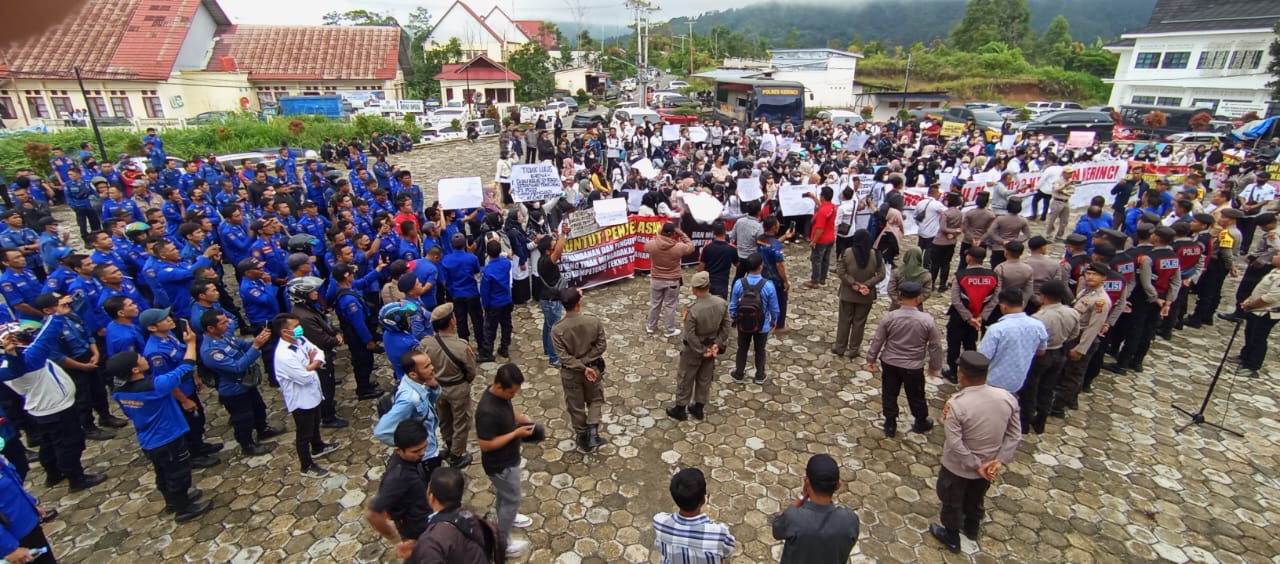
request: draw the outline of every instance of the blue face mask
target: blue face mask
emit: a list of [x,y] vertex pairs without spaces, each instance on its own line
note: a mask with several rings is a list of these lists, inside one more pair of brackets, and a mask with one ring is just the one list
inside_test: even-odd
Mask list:
[[304,329],[300,326],[296,326],[293,330],[292,334],[295,339],[302,339],[304,335]]

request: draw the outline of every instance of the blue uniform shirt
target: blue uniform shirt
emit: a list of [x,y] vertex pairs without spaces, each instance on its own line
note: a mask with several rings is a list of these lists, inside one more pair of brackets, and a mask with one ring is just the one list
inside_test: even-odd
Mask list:
[[414,335],[397,331],[384,330],[383,339],[384,348],[396,379],[398,382],[404,375],[401,368],[400,359],[403,354],[417,347],[420,339]]
[[123,210],[127,211],[131,221],[140,222],[145,220],[143,213],[136,202],[131,199],[125,198],[118,202],[110,199],[104,200],[101,214],[103,219],[113,219],[117,210]]
[[7,555],[19,547],[19,541],[34,530],[39,524],[40,518],[37,508],[37,500],[24,489],[22,479],[12,465],[6,462],[0,462],[0,513],[7,517],[8,524],[0,529],[0,551]]
[[[0,276],[0,293],[11,307],[22,303],[31,304],[42,291],[42,286],[30,270],[14,271],[7,268]],[[41,316],[35,316],[18,311],[20,319],[40,320]]]
[[358,296],[360,290],[356,290],[357,295],[352,295],[348,293],[344,293],[337,298],[337,312],[345,333],[358,337],[359,343],[348,342],[348,346],[362,346],[374,340],[367,325],[368,313],[368,308],[363,298]]
[[[17,230],[8,229],[0,233],[0,247],[8,249],[15,249],[38,242],[38,235],[31,229],[25,227]],[[29,258],[34,253],[26,253]]]
[[193,302],[191,308],[190,325],[192,329],[197,335],[202,337],[204,332],[200,324],[200,319],[206,311],[212,310],[219,311],[228,318],[229,324],[227,334],[234,335],[239,327],[235,317],[229,313],[219,304],[215,302],[211,307],[206,307],[197,302]]
[[251,346],[251,341],[236,338],[228,332],[218,339],[206,336],[200,346],[200,354],[201,364],[216,375],[218,383],[217,388],[220,396],[238,396],[250,390],[241,384],[242,379],[249,366],[261,357],[261,351]]
[[466,252],[455,252],[442,256],[441,265],[444,272],[445,286],[450,295],[456,298],[467,298],[479,296],[479,290],[476,275],[481,272],[479,260],[474,254]]
[[61,248],[66,248],[62,241],[57,235],[46,232],[39,235],[39,254],[47,272],[58,267],[58,262],[55,256],[55,252]]
[[193,270],[202,266],[213,266],[212,262],[206,257],[202,256],[193,263],[180,262],[176,264],[160,262],[156,271],[155,280],[163,289],[170,302],[168,306],[173,308],[172,312],[175,318],[189,318],[190,305],[193,301],[189,288],[194,278]]
[[[185,343],[177,339],[171,333],[162,338],[153,334],[148,337],[142,354],[147,360],[151,368],[152,373],[163,374],[175,370],[182,362],[186,349]],[[195,385],[193,380],[186,379],[178,387],[185,395],[190,396],[195,395]]]
[[263,270],[276,279],[287,279],[289,275],[287,264],[287,253],[272,239],[260,237],[254,240],[250,249],[251,256],[263,263]]
[[247,277],[242,280],[239,288],[244,307],[247,320],[252,324],[263,324],[267,323],[280,312],[279,304],[276,297],[276,287],[261,280],[253,280]]
[[64,183],[64,192],[68,205],[74,209],[83,210],[88,210],[92,209],[90,198],[96,193],[95,189],[82,179],[77,181],[69,181]]
[[100,292],[98,298],[97,307],[101,309],[104,303],[108,298],[119,295],[131,299],[138,307],[141,312],[151,308],[150,304],[143,296],[134,283],[127,279],[121,282],[121,289],[113,289],[104,284],[100,284]]
[[480,295],[482,307],[489,308],[503,307],[512,304],[511,283],[511,261],[504,256],[500,256],[491,260],[483,267],[480,285]]
[[249,235],[247,228],[243,225],[235,225],[228,222],[224,222],[219,225],[217,230],[223,253],[231,264],[237,264],[243,259],[248,257],[254,241]]
[[143,451],[148,451],[167,445],[176,440],[183,440],[189,428],[181,409],[172,391],[185,385],[193,386],[192,379],[195,368],[194,363],[182,362],[174,369],[153,378],[146,378],[128,383],[115,391],[112,396],[119,404],[123,413],[130,419],[136,428],[138,442]]
[[64,356],[73,358],[78,358],[90,351],[90,346],[94,343],[94,339],[86,325],[78,319],[77,315],[68,315],[59,335],[59,350],[62,355],[52,355],[51,358],[57,362]]
[[135,325],[126,325],[112,320],[106,328],[105,340],[106,350],[106,359],[118,353],[131,350],[142,356],[145,349],[146,342],[141,328]]
[[428,259],[425,258],[414,261],[413,272],[419,283],[429,283],[433,285],[431,289],[422,296],[420,300],[428,315],[430,310],[436,306],[436,287],[440,285],[440,276],[439,271],[435,263]]
[[58,268],[49,273],[43,286],[42,293],[55,292],[64,294],[67,293],[70,282],[79,276],[76,273],[60,265]]

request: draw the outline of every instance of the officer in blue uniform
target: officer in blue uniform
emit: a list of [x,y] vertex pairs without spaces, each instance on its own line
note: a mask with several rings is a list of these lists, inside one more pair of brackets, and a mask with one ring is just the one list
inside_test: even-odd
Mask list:
[[43,292],[48,292],[67,293],[68,287],[71,281],[76,277],[75,268],[79,261],[68,261],[67,259],[72,256],[72,249],[64,247],[58,250],[55,255],[59,265],[56,269],[50,272],[43,285]]
[[189,429],[181,408],[171,392],[193,379],[196,355],[194,334],[189,330],[185,334],[186,348],[178,365],[172,370],[161,373],[148,366],[147,360],[136,351],[125,351],[111,357],[107,362],[106,371],[115,381],[118,387],[113,396],[134,425],[140,447],[151,462],[156,476],[156,483],[166,502],[166,510],[176,514],[175,519],[178,523],[190,521],[209,511],[213,505],[211,501],[199,501],[202,491],[191,488],[194,461],[184,437]]
[[415,213],[421,214],[425,207],[425,197],[421,188],[412,182],[412,175],[410,171],[404,170],[396,172],[396,179],[399,185],[398,194],[393,188],[393,192],[397,198],[401,195],[408,195],[412,202],[412,208]]
[[478,258],[472,253],[466,251],[466,236],[462,233],[454,233],[450,240],[450,245],[453,251],[444,255],[439,266],[444,273],[445,286],[455,308],[455,315],[458,322],[458,336],[464,341],[468,340],[474,328],[478,344],[483,334],[484,320],[484,312],[480,301],[477,277],[482,271]]
[[106,354],[108,359],[121,352],[131,351],[141,354],[145,351],[146,339],[141,328],[137,325],[136,320],[141,311],[136,303],[131,299],[121,295],[108,297],[104,302],[103,306],[104,312],[113,320],[107,325],[105,337]]
[[111,264],[98,264],[93,269],[93,275],[100,283],[100,289],[97,306],[102,309],[104,301],[114,296],[123,296],[131,299],[138,307],[140,311],[151,308],[150,304],[136,285],[125,277],[123,273],[115,266]]
[[89,242],[93,250],[90,254],[93,263],[97,264],[110,263],[127,272],[129,269],[129,262],[123,255],[118,252],[114,239],[106,231],[96,231],[90,234]]
[[373,399],[381,396],[384,392],[371,378],[374,365],[374,353],[378,348],[378,340],[370,327],[369,308],[362,294],[372,288],[376,291],[380,269],[370,272],[360,279],[355,278],[356,268],[347,264],[340,264],[334,267],[332,281],[336,288],[336,308],[344,338],[352,356],[352,367],[357,385],[357,398],[362,399]]
[[[434,335],[430,321],[431,308],[426,307],[424,299],[429,287],[418,279],[415,273],[411,271],[401,276],[397,281],[399,290],[405,295],[403,303],[412,306],[412,311],[409,317],[409,332],[416,341]],[[396,359],[400,357],[390,357]]]
[[415,303],[407,302],[394,302],[385,305],[381,308],[378,315],[379,321],[383,329],[383,343],[386,355],[392,368],[397,383],[404,375],[400,361],[403,354],[416,348],[420,339],[416,338],[412,333],[411,321],[418,313],[418,307]]
[[220,247],[214,245],[205,251],[195,263],[187,263],[180,260],[180,252],[172,242],[165,240],[156,243],[152,250],[158,259],[153,277],[155,283],[159,285],[169,300],[169,305],[179,318],[188,319],[191,301],[189,287],[194,277],[193,269],[203,266],[213,267],[212,260],[220,257]]
[[[278,286],[288,279],[289,273],[287,265],[287,253],[280,245],[276,237],[283,231],[282,223],[272,219],[266,219],[253,222],[249,229],[255,236],[250,248],[249,257],[259,260],[263,271],[270,275],[272,284],[279,280]],[[276,288],[270,295],[283,307],[282,295]]]
[[17,210],[6,210],[0,214],[0,219],[6,224],[7,229],[0,233],[0,247],[19,250],[27,259],[28,266],[42,279],[45,272],[42,262],[39,258],[39,238],[37,233],[32,229],[24,227],[24,219]]
[[319,209],[316,201],[308,201],[302,205],[303,216],[297,220],[296,227],[298,232],[310,235],[316,239],[322,251],[327,234],[332,225],[330,220],[319,214]]
[[59,233],[57,220],[51,217],[41,217],[37,222],[38,240],[40,263],[44,272],[52,271],[58,267],[56,256],[58,250],[68,248],[64,239]]
[[[91,203],[91,198],[96,192],[93,186],[82,179],[80,168],[73,168],[68,171],[70,179],[64,185],[64,193],[68,204],[74,212],[81,237],[86,239],[91,227],[93,231],[100,228],[99,218]],[[97,181],[100,177],[96,177],[92,180]]]
[[182,192],[176,188],[166,188],[162,194],[165,200],[161,208],[163,216],[166,222],[166,229],[165,233],[167,237],[172,238],[176,236],[178,227],[184,222],[186,210],[186,203]]
[[25,256],[18,249],[4,248],[0,253],[3,257],[4,272],[0,274],[0,292],[5,300],[20,318],[26,320],[41,320],[45,315],[32,305],[36,296],[40,295],[43,287],[34,274],[28,269]]
[[237,338],[229,331],[230,319],[222,313],[210,310],[203,314],[198,323],[205,334],[200,347],[200,362],[216,378],[219,401],[228,412],[231,427],[243,454],[247,456],[257,456],[269,453],[275,448],[276,444],[263,444],[254,440],[255,429],[259,442],[283,434],[285,429],[268,426],[265,404],[256,384],[245,385],[243,379],[250,367],[261,355],[261,349],[271,336],[269,331],[259,332],[253,341]]
[[[177,326],[170,309],[153,309],[144,310],[138,317],[138,326],[149,334],[142,355],[155,373],[166,373],[175,369],[187,353],[188,345],[174,336],[174,330]],[[201,384],[196,378],[183,380],[177,387],[174,396],[177,400],[188,428],[185,434],[186,446],[192,456],[191,465],[196,468],[207,468],[219,464],[221,460],[210,455],[223,449],[221,443],[205,443],[204,438],[206,417],[204,408],[198,394]]]
[[[99,351],[90,331],[75,313],[65,315],[64,322],[58,332],[57,349],[49,358],[63,368],[75,384],[75,409],[85,437],[92,440],[106,440],[114,437],[114,433],[99,428],[94,419],[94,412],[98,413],[101,424],[105,427],[119,428],[125,425],[124,421],[111,415],[108,404],[106,387],[98,372]],[[35,306],[51,316],[57,307],[61,295],[48,293],[36,297]]]
[[221,213],[224,220],[217,228],[219,239],[227,259],[232,264],[237,264],[246,257],[250,256],[250,252],[253,242],[245,225],[244,213],[238,205],[232,204],[222,208]]

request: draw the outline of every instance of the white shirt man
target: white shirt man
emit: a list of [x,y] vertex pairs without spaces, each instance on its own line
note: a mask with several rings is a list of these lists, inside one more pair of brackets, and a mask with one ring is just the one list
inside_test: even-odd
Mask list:
[[928,196],[917,204],[917,208],[922,214],[922,218],[918,225],[918,236],[923,239],[931,239],[936,236],[940,229],[940,223],[941,214],[945,211],[946,207],[936,198],[937,193],[931,190]]
[[306,367],[314,361],[326,362],[325,353],[303,338],[297,338],[295,343],[290,343],[282,339],[275,351],[274,357],[276,374],[285,403],[287,411],[292,412],[296,410],[316,408],[323,399],[317,372]]
[[1055,184],[1062,176],[1063,167],[1055,163],[1044,168],[1035,188],[1039,191],[1038,192],[1046,196],[1052,196]]
[[1240,192],[1240,198],[1246,203],[1246,217],[1255,217],[1261,213],[1265,206],[1259,206],[1255,209],[1251,210],[1247,209],[1255,204],[1263,204],[1270,202],[1276,198],[1276,189],[1265,179],[1260,179],[1260,181],[1245,188]]

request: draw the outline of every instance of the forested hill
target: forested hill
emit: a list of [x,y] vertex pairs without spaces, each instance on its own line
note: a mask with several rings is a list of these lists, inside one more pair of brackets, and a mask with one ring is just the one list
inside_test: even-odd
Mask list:
[[[917,41],[927,44],[936,38],[946,40],[951,30],[965,13],[966,0],[858,0],[849,5],[835,5],[776,2],[749,5],[741,8],[702,14],[695,21],[695,33],[709,33],[714,26],[723,26],[752,40],[767,39],[771,48],[837,46],[844,48],[857,37],[863,42],[878,41],[891,45],[909,45]],[[1149,19],[1155,0],[1029,0],[1033,29],[1042,34],[1052,19],[1060,13],[1068,19],[1073,39],[1090,45],[1096,38],[1111,40],[1127,29],[1141,28]],[[686,18],[676,18],[671,22],[674,29],[684,30]]]

